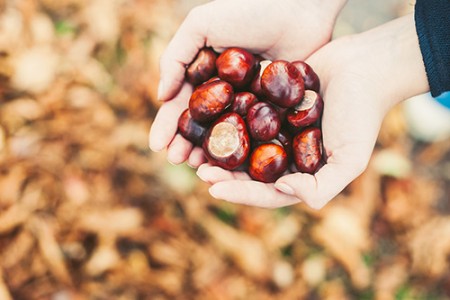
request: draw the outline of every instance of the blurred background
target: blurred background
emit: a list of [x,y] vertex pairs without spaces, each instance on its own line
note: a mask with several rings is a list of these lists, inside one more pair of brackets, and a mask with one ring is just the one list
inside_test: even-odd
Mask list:
[[[234,205],[212,199],[207,192],[208,186],[196,178],[195,171],[184,165],[172,166],[166,162],[165,153],[152,153],[148,148],[148,132],[159,105],[156,95],[159,56],[190,8],[206,1],[180,0],[0,0],[0,300],[23,299],[79,300],[84,299],[393,299],[450,299],[450,162],[449,113],[426,96],[417,97],[393,109],[385,120],[368,170],[325,208],[317,213],[302,205],[273,210]],[[338,21],[335,36],[362,31],[412,11],[413,4],[405,0],[362,1],[354,0],[349,2]]]

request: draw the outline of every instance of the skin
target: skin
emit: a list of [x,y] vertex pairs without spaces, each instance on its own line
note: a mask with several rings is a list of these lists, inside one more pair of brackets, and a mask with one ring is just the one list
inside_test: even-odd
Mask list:
[[[415,29],[413,15],[408,15],[363,33],[337,39],[325,45],[309,57],[307,61],[319,75],[322,84],[321,91],[325,104],[322,124],[323,138],[328,163],[314,175],[298,173],[282,176],[274,185],[253,181],[244,172],[231,172],[206,164],[199,166],[197,173],[201,179],[211,184],[210,192],[213,197],[236,203],[271,208],[281,207],[301,202],[319,210],[365,170],[373,150],[383,118],[392,107],[403,100],[429,90]],[[151,137],[162,136],[171,141],[156,145],[159,150],[164,149],[168,144],[168,154],[169,160],[176,157],[180,163],[187,159],[199,164],[201,152],[194,150],[176,137],[173,132],[159,128],[158,117],[169,121],[162,107],[153,125],[150,139],[151,147],[156,150]],[[181,97],[188,91],[183,89],[164,105],[183,107]],[[265,54],[273,53],[272,47]],[[304,59],[298,56],[294,59]],[[231,39],[228,44],[233,44]]]

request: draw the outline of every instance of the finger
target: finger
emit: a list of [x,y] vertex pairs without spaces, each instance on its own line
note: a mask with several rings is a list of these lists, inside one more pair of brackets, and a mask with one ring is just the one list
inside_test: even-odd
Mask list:
[[160,80],[158,92],[158,96],[159,100],[164,101],[171,99],[180,89],[184,81],[186,66],[191,63],[201,48],[205,46],[205,34],[207,30],[208,18],[208,14],[203,13],[204,5],[193,8],[189,13],[170,42],[161,57],[160,64]]
[[181,136],[182,135],[177,134],[169,146],[167,156],[167,158],[171,163],[176,165],[185,162],[188,158],[190,154],[193,147],[192,143],[191,143]]
[[248,180],[230,180],[228,181],[222,181],[215,184],[209,189],[210,194],[215,198],[224,200],[235,203],[260,207],[267,208],[277,208],[292,205],[300,202],[300,200],[294,196],[287,195],[275,189],[273,184],[266,184],[261,182]]
[[204,155],[203,149],[199,147],[195,147],[192,151],[188,159],[188,165],[194,168],[198,168],[201,165],[206,162],[206,159]]
[[367,163],[346,164],[342,163],[328,162],[314,175],[303,173],[295,173],[284,176],[277,180],[275,184],[275,188],[284,193],[299,198],[312,208],[319,209],[326,205],[327,203],[343,190],[348,184],[361,174],[366,167]]
[[160,108],[151,127],[149,139],[149,146],[154,151],[161,151],[167,147],[174,137],[177,130],[178,123],[178,119],[182,112],[187,108],[189,99],[192,92],[192,86],[186,83],[183,86],[179,94],[171,101],[165,102]]
[[219,167],[208,164],[202,164],[197,171],[197,175],[198,175],[200,179],[211,184],[214,184],[222,181],[235,180],[251,180],[248,174],[244,172],[234,171],[229,171]]

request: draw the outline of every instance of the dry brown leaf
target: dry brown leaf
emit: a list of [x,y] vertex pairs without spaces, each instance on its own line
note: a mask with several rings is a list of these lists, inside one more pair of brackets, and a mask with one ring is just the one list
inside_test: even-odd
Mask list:
[[21,225],[28,219],[31,213],[28,208],[21,205],[14,205],[5,211],[0,212],[0,234],[4,234],[9,232]]
[[214,243],[226,254],[231,257],[236,264],[247,274],[252,277],[260,279],[268,278],[269,274],[270,266],[269,256],[262,242],[258,239],[250,235],[243,233],[237,231],[231,227],[214,218],[208,216],[200,220],[201,224],[208,233]]
[[17,237],[8,244],[1,252],[1,259],[0,264],[2,268],[7,269],[12,268],[22,261],[25,260],[25,256],[29,256],[32,250],[35,245],[35,240],[31,234],[27,230],[22,230]]
[[67,285],[71,286],[73,284],[68,270],[65,264],[64,257],[59,245],[55,238],[54,227],[46,221],[42,219],[36,218],[32,218],[29,222],[29,226],[31,230],[35,235],[38,242],[40,252],[41,252],[44,259],[50,270],[59,281]]
[[394,257],[390,263],[383,266],[381,268],[377,273],[374,286],[376,300],[391,300],[396,299],[396,292],[407,279],[408,277],[408,262],[405,258],[401,257]]
[[413,271],[421,274],[425,274],[432,277],[439,277],[449,270],[450,266],[448,260],[450,253],[450,217],[443,217],[437,216],[418,227],[412,232],[409,241],[409,246],[412,258],[412,267]]
[[344,207],[336,206],[331,206],[326,212],[321,222],[312,229],[312,235],[314,239],[325,247],[336,259],[340,261],[349,273],[355,287],[362,289],[367,287],[370,283],[370,270],[365,264],[362,258],[363,251],[369,248],[367,232],[360,218],[355,211]]
[[[46,46],[36,46],[16,55],[18,56],[14,58],[14,74],[12,78],[12,82],[13,86],[20,90],[25,90],[34,93],[41,93],[48,89],[50,85],[54,80],[57,74],[60,57],[57,52],[53,48]],[[39,70],[39,76],[36,76],[36,71]]]
[[0,270],[0,299],[5,300],[13,300],[13,299],[6,284],[3,279],[3,273],[1,267]]

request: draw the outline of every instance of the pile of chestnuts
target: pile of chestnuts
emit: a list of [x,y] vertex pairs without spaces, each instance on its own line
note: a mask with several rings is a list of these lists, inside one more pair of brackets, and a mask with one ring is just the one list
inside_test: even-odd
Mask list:
[[226,49],[223,53],[219,54],[209,48],[201,49],[194,60],[186,69],[186,80],[195,87],[189,101],[189,107],[181,115],[178,121],[178,132],[185,138],[194,144],[203,148],[205,155],[211,164],[230,170],[246,171],[255,180],[266,182],[275,182],[279,177],[288,172],[301,172],[314,174],[323,163],[322,137],[320,124],[324,103],[319,93],[320,83],[318,76],[309,65],[302,61],[289,62],[282,60],[268,61],[243,49],[234,47]]

